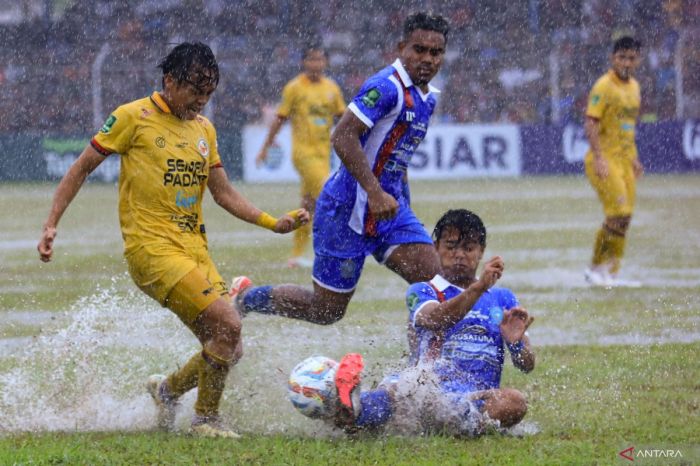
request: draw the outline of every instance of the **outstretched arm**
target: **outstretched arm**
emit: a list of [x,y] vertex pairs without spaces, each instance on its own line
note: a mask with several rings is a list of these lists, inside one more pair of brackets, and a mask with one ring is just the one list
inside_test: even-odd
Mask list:
[[461,320],[472,308],[484,292],[494,285],[502,275],[504,268],[504,264],[503,260],[500,256],[496,256],[485,263],[483,272],[478,280],[458,295],[451,299],[438,304],[434,302],[426,304],[417,315],[415,324],[424,328],[432,330],[437,330],[449,328]]
[[368,206],[372,215],[379,220],[395,217],[398,208],[398,203],[395,198],[382,189],[378,180],[373,174],[362,148],[360,138],[369,128],[349,110],[346,110],[333,133],[331,139],[333,146],[341,161],[367,194],[368,198]]
[[514,365],[523,372],[529,372],[533,370],[535,365],[535,355],[531,348],[529,339],[525,333],[534,320],[524,308],[517,306],[504,312],[503,319],[500,325],[501,333],[511,354],[511,359]]
[[273,143],[282,126],[288,118],[277,114],[269,129],[268,134],[264,142],[262,147],[256,157],[256,165],[258,166],[263,163],[266,159],[268,154],[268,149]]
[[54,194],[51,210],[45,223],[44,223],[42,235],[37,247],[40,257],[43,262],[50,262],[53,252],[53,244],[57,230],[57,226],[62,216],[82,186],[86,178],[102,163],[106,157],[99,153],[89,144],[71,166],[60,182]]
[[234,216],[249,223],[265,227],[277,233],[288,233],[309,222],[309,213],[304,209],[297,209],[275,219],[259,209],[233,187],[230,182],[223,167],[217,167],[210,170],[208,186],[216,203]]

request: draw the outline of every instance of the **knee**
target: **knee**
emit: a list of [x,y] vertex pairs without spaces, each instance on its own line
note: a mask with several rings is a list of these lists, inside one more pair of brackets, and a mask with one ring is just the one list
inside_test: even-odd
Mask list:
[[221,317],[215,325],[213,333],[213,339],[219,343],[229,347],[232,351],[237,348],[241,336],[242,328],[242,323],[240,318],[235,311],[233,311]]
[[527,412],[527,401],[524,395],[520,391],[513,389],[507,389],[503,389],[504,415],[500,423],[504,427],[509,427],[519,423],[525,416]]

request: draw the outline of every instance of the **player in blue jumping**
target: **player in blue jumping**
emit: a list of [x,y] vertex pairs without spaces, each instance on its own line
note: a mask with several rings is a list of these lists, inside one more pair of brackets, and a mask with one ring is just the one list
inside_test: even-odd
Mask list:
[[313,227],[313,238],[315,257],[312,275],[313,290],[291,285],[251,287],[251,281],[245,277],[234,278],[231,293],[241,313],[256,312],[285,316],[325,325],[335,323],[343,317],[359,280],[365,259],[369,254],[410,283],[428,280],[441,271],[440,263],[429,235],[411,209],[407,181],[408,162],[425,135],[436,104],[436,89],[429,84],[440,68],[444,57],[449,27],[447,21],[441,16],[421,12],[409,16],[404,22],[402,39],[398,45],[398,60],[367,80],[346,110],[332,136],[333,145],[342,163],[341,167],[326,183],[317,201]]
[[[519,303],[510,289],[493,287],[504,271],[503,259],[497,256],[487,261],[480,276],[475,276],[486,246],[486,230],[480,218],[469,210],[449,210],[438,222],[433,233],[436,248],[444,271],[427,282],[411,284],[406,295],[411,330],[415,331],[409,363],[429,366],[439,380],[436,387],[455,410],[466,418],[476,410],[499,422],[501,427],[510,427],[520,422],[528,409],[525,397],[518,390],[499,387],[507,348],[514,366],[527,373],[534,369],[535,357],[525,332],[534,319]],[[392,416],[397,400],[396,377],[390,377],[375,390],[360,392],[360,379],[363,363],[359,353],[344,356],[336,376],[336,382],[339,398],[339,411],[336,416],[336,424],[348,428],[375,428],[386,424]]]

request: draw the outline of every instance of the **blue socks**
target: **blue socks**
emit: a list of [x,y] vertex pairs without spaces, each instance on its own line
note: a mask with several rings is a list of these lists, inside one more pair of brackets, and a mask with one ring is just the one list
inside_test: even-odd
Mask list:
[[271,299],[272,286],[261,286],[257,287],[253,287],[243,295],[243,302],[244,312],[256,312],[264,314],[273,314]]
[[389,420],[392,414],[392,409],[391,400],[388,391],[384,389],[379,389],[368,391],[361,393],[361,404],[362,408],[359,416],[354,424],[359,427],[368,427],[370,428],[382,426]]

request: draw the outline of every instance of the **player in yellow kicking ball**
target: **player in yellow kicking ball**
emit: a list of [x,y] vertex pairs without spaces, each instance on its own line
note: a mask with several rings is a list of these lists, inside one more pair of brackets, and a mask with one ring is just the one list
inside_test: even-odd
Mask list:
[[[266,160],[268,151],[280,129],[287,120],[291,120],[292,130],[292,161],[301,179],[301,206],[313,214],[315,203],[330,172],[330,156],[331,152],[330,135],[335,117],[341,116],[346,108],[341,90],[335,82],[323,74],[327,65],[325,50],[313,44],[305,49],[303,55],[303,72],[287,83],[283,90],[281,103],[277,110],[277,114],[269,129],[267,137],[255,160],[258,165]],[[311,237],[311,224],[295,230],[292,253],[288,263],[289,267],[311,266],[310,262],[302,257]]]
[[644,171],[638,157],[635,139],[635,129],[641,102],[640,86],[633,76],[640,59],[640,42],[631,37],[622,37],[614,43],[611,58],[611,69],[596,81],[591,91],[586,112],[585,130],[591,147],[585,158],[585,171],[603,206],[605,219],[596,236],[591,264],[585,274],[587,281],[594,286],[639,286],[638,282],[625,282],[617,278],[624,252],[626,237],[635,205],[636,181]]
[[60,182],[38,246],[41,261],[51,261],[58,222],[88,176],[111,154],[121,154],[119,186],[119,218],[125,245],[125,256],[131,277],[140,289],[176,314],[201,342],[202,348],[179,369],[168,376],[152,375],[146,385],[157,406],[159,428],[172,429],[179,397],[197,386],[198,392],[191,432],[199,436],[237,438],[238,434],[223,425],[219,417],[219,405],[229,368],[242,356],[241,333],[241,317],[232,305],[226,286],[209,255],[201,204],[207,187],[215,202],[233,216],[280,233],[287,233],[309,221],[309,213],[300,208],[277,219],[255,207],[231,185],[221,162],[217,147],[216,132],[211,122],[200,114],[218,85],[219,69],[211,49],[203,43],[182,43],[174,48],[161,62],[163,90],[150,96],[118,107],[110,116]]

